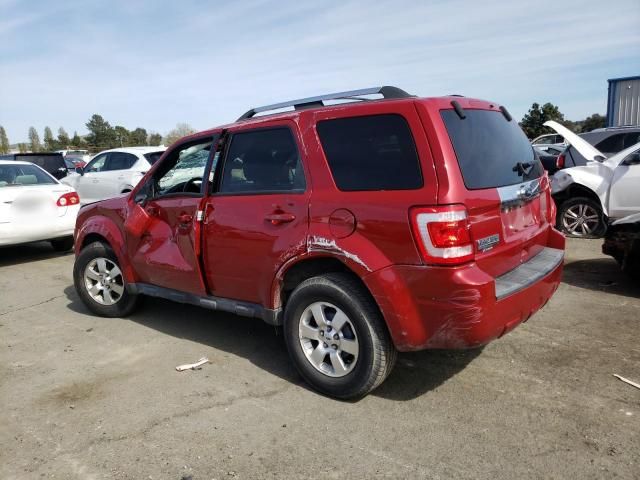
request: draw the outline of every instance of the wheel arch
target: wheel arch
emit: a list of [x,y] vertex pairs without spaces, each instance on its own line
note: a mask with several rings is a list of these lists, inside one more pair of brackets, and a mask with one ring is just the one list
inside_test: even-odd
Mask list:
[[596,201],[599,205],[605,216],[609,215],[604,207],[603,203],[597,193],[588,187],[578,183],[573,183],[564,190],[554,195],[554,199],[559,207],[566,201],[572,198],[581,197],[586,197]]

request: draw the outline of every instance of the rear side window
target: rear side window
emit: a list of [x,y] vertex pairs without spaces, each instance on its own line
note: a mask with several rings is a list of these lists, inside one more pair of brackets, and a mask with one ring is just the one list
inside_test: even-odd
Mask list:
[[454,110],[442,110],[441,114],[456,154],[465,185],[469,189],[486,189],[516,184],[540,177],[544,171],[540,162],[535,158],[533,149],[519,125],[514,121],[508,121],[501,112],[493,111],[467,109],[466,118],[461,119]]
[[137,158],[135,155],[123,152],[112,152],[109,156],[105,169],[105,170],[109,171],[120,170],[130,169],[137,160]]
[[406,120],[401,115],[391,114],[334,119],[318,122],[317,129],[321,143],[335,182],[339,190],[346,191],[402,190],[418,189],[424,185],[415,144]]
[[296,143],[291,132],[288,128],[273,128],[237,133],[232,136],[230,146],[225,160],[220,193],[258,193],[304,191],[306,185],[302,166]]
[[604,153],[616,153],[623,150],[624,140],[625,134],[621,133],[619,134],[615,134],[596,144],[597,149]]
[[164,152],[162,151],[157,151],[159,152],[155,152],[145,153],[144,156],[151,165],[155,164],[157,160],[161,157]]

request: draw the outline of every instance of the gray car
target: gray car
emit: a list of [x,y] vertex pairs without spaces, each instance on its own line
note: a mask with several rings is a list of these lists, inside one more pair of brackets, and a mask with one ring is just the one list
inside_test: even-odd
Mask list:
[[[632,127],[617,127],[596,129],[579,135],[607,156],[610,156],[640,142],[640,126],[634,126]],[[586,160],[573,146],[569,145],[558,158],[556,166],[560,169],[586,165]]]

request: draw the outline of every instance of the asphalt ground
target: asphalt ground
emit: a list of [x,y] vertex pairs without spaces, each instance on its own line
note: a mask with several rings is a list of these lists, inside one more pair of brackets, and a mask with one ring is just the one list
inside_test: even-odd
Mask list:
[[[150,298],[128,319],[105,319],[92,316],[81,303],[72,286],[73,255],[56,255],[46,243],[0,249],[0,479],[147,479],[378,478],[507,479],[540,478],[640,478],[640,390],[613,377],[614,372],[640,383],[640,287],[622,274],[613,260],[600,254],[600,241],[574,240],[568,242],[564,281],[553,299],[528,322],[479,351],[428,351],[400,355],[396,369],[380,388],[358,402],[339,402],[309,390],[290,364],[280,332],[262,322]],[[175,366],[205,357],[212,361],[199,369],[177,373]]]

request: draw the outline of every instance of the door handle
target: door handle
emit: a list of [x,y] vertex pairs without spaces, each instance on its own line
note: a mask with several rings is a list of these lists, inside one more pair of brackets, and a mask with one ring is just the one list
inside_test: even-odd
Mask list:
[[182,214],[178,216],[178,220],[181,225],[187,225],[192,222],[193,219],[193,215],[189,214]]
[[291,222],[296,218],[294,214],[288,213],[272,213],[265,216],[265,220],[269,221],[273,225],[278,225]]
[[96,179],[94,179],[93,181],[92,179],[92,183],[97,183],[100,181]]

